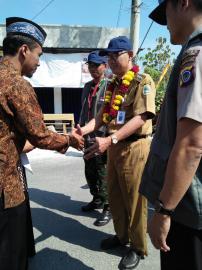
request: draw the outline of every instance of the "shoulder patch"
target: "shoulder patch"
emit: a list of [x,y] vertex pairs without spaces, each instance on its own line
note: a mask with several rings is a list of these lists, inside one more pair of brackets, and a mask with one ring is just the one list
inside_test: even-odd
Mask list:
[[151,88],[150,85],[144,85],[143,90],[143,95],[147,95],[151,92]]
[[182,69],[180,73],[180,77],[179,84],[180,87],[185,87],[194,81],[195,77],[195,73],[194,66],[192,65],[188,66],[187,66]]
[[142,80],[142,75],[141,75],[138,73],[135,79],[136,81],[141,82]]

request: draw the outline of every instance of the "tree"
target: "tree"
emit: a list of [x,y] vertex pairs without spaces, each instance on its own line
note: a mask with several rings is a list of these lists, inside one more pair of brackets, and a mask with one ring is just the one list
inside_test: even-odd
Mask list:
[[[156,93],[156,110],[157,114],[159,113],[162,102],[164,97],[167,84],[170,74],[174,61],[174,57],[175,53],[172,52],[170,47],[167,43],[167,42],[166,38],[160,37],[156,39],[156,45],[154,49],[148,48],[147,49],[147,53],[139,58],[140,62],[141,61],[144,68],[144,72],[149,74],[153,79],[156,85],[158,84],[158,87],[157,86]],[[169,67],[162,80],[160,84],[159,85],[158,83],[161,76],[168,64],[169,64]]]

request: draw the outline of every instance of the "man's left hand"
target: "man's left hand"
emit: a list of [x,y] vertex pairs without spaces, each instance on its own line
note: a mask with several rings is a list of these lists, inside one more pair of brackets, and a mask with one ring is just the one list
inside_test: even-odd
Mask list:
[[169,230],[170,230],[171,220],[169,216],[160,214],[158,213],[154,213],[153,217],[152,217],[148,227],[148,231],[152,242],[155,248],[165,252],[170,251],[170,247],[167,245],[166,241]]
[[93,140],[95,141],[94,144],[85,150],[84,158],[88,160],[89,159],[97,155],[99,155],[105,152],[107,149],[111,144],[111,137],[101,138],[103,137],[97,137]]

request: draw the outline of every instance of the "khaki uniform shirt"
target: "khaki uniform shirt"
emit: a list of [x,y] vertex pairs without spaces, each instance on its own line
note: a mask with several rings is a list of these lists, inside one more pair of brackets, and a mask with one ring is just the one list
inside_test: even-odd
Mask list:
[[156,92],[154,83],[152,79],[148,74],[144,74],[140,75],[138,74],[137,78],[134,79],[129,87],[129,90],[122,105],[120,109],[121,111],[125,111],[125,122],[123,125],[119,124],[116,124],[116,119],[113,119],[108,125],[108,130],[109,134],[113,133],[117,130],[118,130],[126,123],[134,117],[141,114],[146,113],[148,113],[148,119],[143,126],[136,130],[135,134],[140,135],[147,135],[152,133],[152,120],[151,120],[155,114],[155,96]]
[[4,204],[5,208],[13,207],[18,205],[25,200],[23,189],[23,185],[17,168],[20,160],[20,156],[26,140],[27,139],[36,147],[54,150],[64,150],[68,148],[69,138],[47,130],[43,121],[43,115],[39,106],[36,95],[31,85],[24,79],[22,77],[7,60],[3,60],[0,64],[0,196],[4,196]]

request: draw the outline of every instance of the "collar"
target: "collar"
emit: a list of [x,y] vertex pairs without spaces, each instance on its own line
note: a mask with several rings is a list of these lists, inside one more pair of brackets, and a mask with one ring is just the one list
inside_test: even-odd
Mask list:
[[20,72],[17,70],[9,59],[10,58],[5,58],[3,57],[0,61],[0,63],[12,71],[13,71],[18,74],[20,75]]
[[189,36],[188,41],[188,42],[193,39],[202,34],[202,25],[200,26]]

